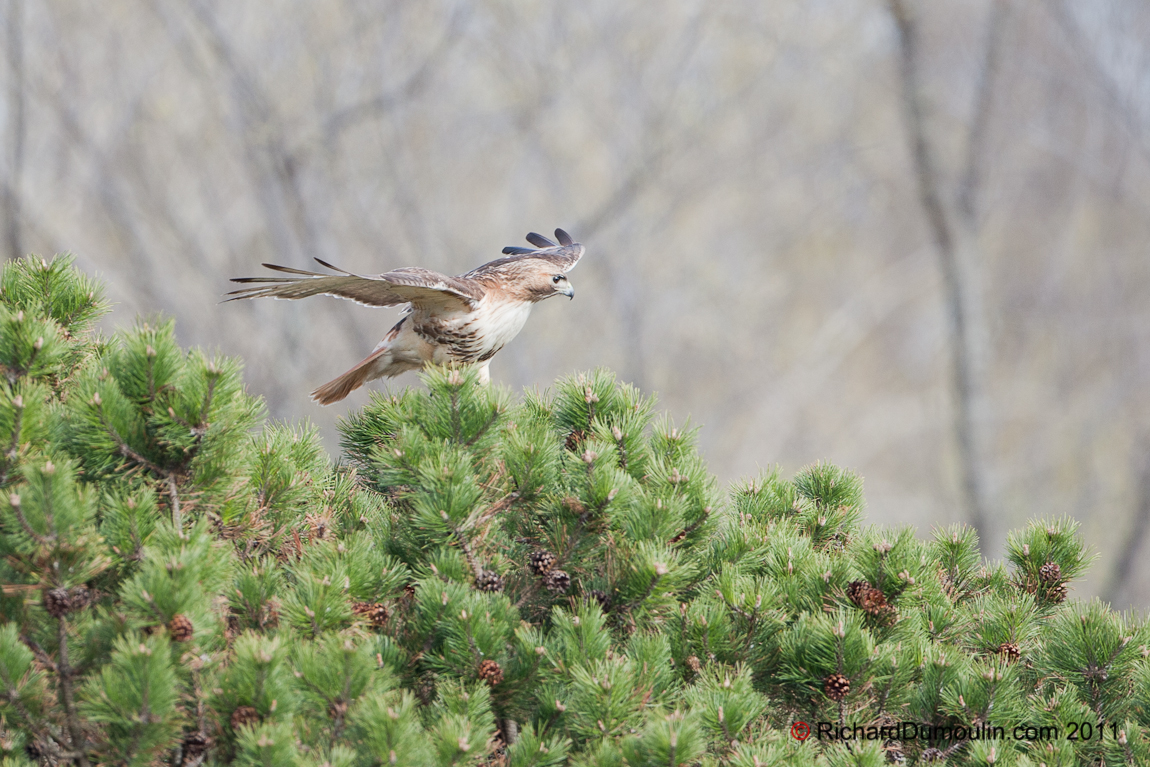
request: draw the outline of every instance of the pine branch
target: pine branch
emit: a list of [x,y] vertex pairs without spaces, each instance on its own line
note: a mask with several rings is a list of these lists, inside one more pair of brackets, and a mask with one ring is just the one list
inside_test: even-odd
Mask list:
[[50,546],[55,539],[55,534],[45,537],[35,531],[32,527],[23,513],[20,496],[15,493],[11,493],[9,499],[13,512],[25,533],[40,545],[45,547]]
[[173,474],[167,475],[167,482],[171,507],[173,526],[179,531],[183,529],[179,497],[175,478]]
[[21,395],[17,395],[13,398],[14,418],[11,437],[8,448],[5,453],[5,465],[3,470],[0,474],[0,486],[7,484],[11,468],[18,455],[19,439],[22,427],[22,420],[24,409],[23,399]]
[[178,472],[166,469],[151,461],[136,451],[124,440],[107,420],[102,407],[102,403],[97,394],[94,400],[100,422],[106,432],[116,444],[119,453],[140,466],[147,469],[167,481],[173,524],[178,530],[182,528],[182,520],[176,479]]
[[210,378],[208,383],[208,387],[199,417],[199,428],[206,430],[207,425],[206,420],[213,398],[215,388],[221,373],[214,367],[209,367],[208,371]]
[[72,750],[75,752],[72,757],[78,767],[91,767],[85,752],[87,745],[86,740],[75,705],[73,687],[73,670],[69,662],[67,628],[67,619],[62,616],[57,619],[57,631],[59,660],[57,664],[57,678],[65,711],[66,722],[70,737]]
[[481,575],[482,571],[474,557],[467,539],[461,532],[461,531],[452,524],[446,511],[441,511],[441,516],[444,522],[458,542],[468,564],[472,570],[474,577],[478,579]]
[[480,440],[487,431],[498,421],[501,414],[497,408],[493,409],[491,417],[480,427],[472,438],[462,444],[466,447],[470,447]]

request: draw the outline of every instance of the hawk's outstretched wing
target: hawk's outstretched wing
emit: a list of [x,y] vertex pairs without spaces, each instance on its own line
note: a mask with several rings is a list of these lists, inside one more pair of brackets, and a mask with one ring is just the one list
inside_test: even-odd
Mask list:
[[377,276],[358,275],[336,267],[317,258],[316,262],[340,274],[329,275],[266,263],[262,266],[297,277],[264,277],[232,278],[233,282],[258,285],[230,292],[226,301],[262,297],[298,299],[314,295],[328,295],[349,299],[368,306],[390,306],[408,303],[418,306],[451,310],[470,310],[483,298],[484,288],[472,280],[447,276],[430,270],[414,267],[399,268]]

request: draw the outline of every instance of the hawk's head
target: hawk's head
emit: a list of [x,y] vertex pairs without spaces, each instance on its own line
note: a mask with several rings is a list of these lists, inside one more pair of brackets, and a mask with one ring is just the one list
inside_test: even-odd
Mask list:
[[543,295],[539,300],[555,295],[564,295],[571,299],[574,297],[574,289],[565,274],[558,273],[549,275],[548,283],[550,287],[550,291],[547,295]]
[[555,229],[556,242],[534,232],[527,234],[527,239],[535,248],[508,246],[503,249],[505,257],[488,263],[462,276],[485,283],[514,296],[518,299],[534,303],[556,295],[563,295],[573,299],[574,290],[566,275],[576,264],[584,253],[584,247],[575,241],[563,230]]
[[563,295],[573,299],[574,289],[566,275],[556,269],[554,264],[542,259],[525,258],[515,264],[511,268],[506,270],[501,286],[505,290],[519,299],[535,303],[559,295]]

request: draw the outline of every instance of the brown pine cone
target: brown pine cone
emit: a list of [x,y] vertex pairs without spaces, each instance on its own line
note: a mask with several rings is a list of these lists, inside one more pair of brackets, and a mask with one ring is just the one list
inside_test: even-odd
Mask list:
[[570,577],[564,570],[550,570],[544,578],[544,584],[547,589],[558,594],[566,593],[570,587]]
[[1061,582],[1061,570],[1059,565],[1052,561],[1048,561],[1039,568],[1039,577],[1042,582],[1050,584]]
[[1047,599],[1056,603],[1060,603],[1064,601],[1068,594],[1068,589],[1065,583],[1056,583],[1048,588],[1045,593]]
[[862,580],[856,580],[847,585],[846,594],[850,601],[858,607],[863,607],[863,600],[867,593],[873,589],[869,582]]
[[185,763],[192,761],[205,754],[212,744],[211,738],[204,733],[197,731],[186,736],[182,742],[183,759]]
[[273,598],[266,602],[261,609],[261,628],[277,628],[280,616],[278,600]]
[[566,496],[562,502],[563,506],[571,512],[580,515],[585,513],[586,509],[582,502],[577,498],[573,496]]
[[494,593],[502,592],[504,588],[504,580],[497,572],[490,570],[481,570],[475,581],[475,586],[477,590]]
[[191,620],[186,616],[182,614],[176,614],[169,622],[167,627],[171,639],[176,642],[186,642],[192,639],[194,632],[194,626]]
[[373,626],[377,628],[383,627],[389,616],[388,608],[383,603],[369,602],[354,602],[352,605],[352,612]]
[[1018,661],[1021,655],[1019,646],[1013,642],[1003,642],[997,649],[997,653],[1011,663]]
[[554,564],[556,559],[551,552],[540,549],[532,552],[529,557],[528,566],[531,572],[537,576],[542,576],[548,573]]
[[430,674],[425,674],[419,680],[414,689],[417,698],[425,705],[429,705],[435,699],[437,692],[436,681],[434,676]]
[[233,712],[230,719],[230,723],[233,730],[237,731],[246,726],[254,726],[260,722],[260,716],[257,710],[251,706],[244,705],[236,708]]
[[36,739],[30,737],[26,742],[24,748],[25,755],[34,762],[38,762],[44,755],[44,750]]
[[584,430],[573,430],[568,436],[565,443],[566,449],[578,452],[578,447],[579,447],[585,438],[586,434]]
[[89,589],[84,584],[70,589],[62,587],[45,591],[42,600],[45,609],[53,618],[61,618],[68,614],[86,608],[92,599]]
[[850,692],[850,682],[847,677],[839,673],[835,673],[827,677],[824,683],[824,692],[830,699],[840,703]]
[[687,656],[686,663],[687,667],[695,674],[701,673],[701,661],[696,655]]
[[876,588],[872,588],[863,595],[860,605],[864,611],[873,616],[877,616],[886,612],[892,607],[888,604],[884,593]]
[[71,610],[71,602],[68,588],[58,588],[43,592],[43,606],[50,616],[57,619],[66,616]]
[[888,740],[884,742],[883,749],[885,753],[885,759],[887,763],[896,764],[904,764],[906,760],[904,751],[901,742],[894,740]]
[[930,763],[943,761],[945,758],[943,752],[937,748],[932,747],[924,750],[921,754],[921,761]]
[[503,671],[497,662],[490,659],[485,659],[479,664],[478,671],[478,677],[486,682],[488,685],[493,687],[499,685],[503,680]]
[[339,719],[345,716],[349,707],[348,703],[339,698],[337,698],[329,703],[327,710],[328,716],[333,720]]
[[586,593],[588,598],[598,604],[602,611],[605,613],[609,611],[611,604],[610,596],[604,591],[597,589],[593,589]]

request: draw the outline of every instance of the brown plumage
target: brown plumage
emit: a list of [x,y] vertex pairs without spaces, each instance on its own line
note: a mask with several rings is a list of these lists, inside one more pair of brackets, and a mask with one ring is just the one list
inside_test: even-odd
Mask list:
[[575,295],[566,275],[582,257],[585,249],[561,229],[555,229],[556,242],[533,232],[526,237],[535,248],[505,247],[503,256],[455,278],[417,267],[405,267],[374,276],[354,274],[317,259],[320,264],[338,274],[322,274],[268,263],[263,266],[290,276],[235,278],[231,281],[254,285],[231,292],[227,300],[263,297],[298,299],[320,294],[349,299],[368,306],[410,305],[401,319],[366,358],[339,377],[313,391],[312,398],[324,405],[339,401],[370,380],[421,368],[427,364],[478,364],[481,381],[489,381],[489,360],[520,331],[534,303],[556,295]]

